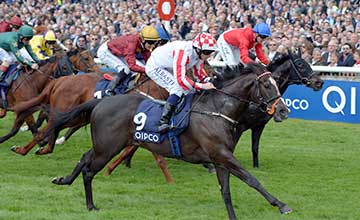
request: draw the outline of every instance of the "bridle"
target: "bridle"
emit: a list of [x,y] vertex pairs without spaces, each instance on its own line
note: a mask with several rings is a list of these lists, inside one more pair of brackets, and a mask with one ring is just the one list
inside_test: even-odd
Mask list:
[[281,96],[279,91],[277,95],[266,99],[264,97],[261,93],[260,86],[260,79],[266,76],[273,77],[271,76],[271,72],[265,72],[256,77],[255,82],[255,87],[256,91],[255,91],[258,101],[255,101],[241,98],[237,96],[228,93],[224,91],[219,89],[215,89],[215,91],[222,93],[241,102],[249,103],[249,109],[254,111],[259,110],[270,115],[273,115],[275,111],[275,107],[276,105],[279,101]]
[[[94,66],[96,66],[96,63],[94,63],[91,65],[89,65],[87,61],[85,59],[83,55],[84,53],[88,53],[88,50],[84,50],[79,53],[79,61],[83,64],[84,64],[86,68],[86,72],[88,72],[92,71]],[[69,58],[76,55],[78,52],[77,53],[72,51],[68,53]],[[73,65],[73,69],[77,71],[77,72],[81,72],[83,71],[77,68]]]

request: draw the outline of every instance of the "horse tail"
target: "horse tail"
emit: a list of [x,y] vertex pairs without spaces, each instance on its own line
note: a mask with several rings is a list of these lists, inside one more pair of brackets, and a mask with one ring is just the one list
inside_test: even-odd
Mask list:
[[95,107],[97,104],[101,102],[101,99],[93,99],[89,101],[81,104],[75,107],[71,110],[67,112],[62,112],[56,111],[56,112],[53,118],[53,123],[48,129],[48,130],[44,136],[45,137],[52,132],[56,131],[60,131],[62,129],[69,123],[75,120],[82,119],[83,122],[89,122],[92,111]]
[[25,111],[30,112],[29,109],[34,109],[35,112],[35,110],[40,108],[39,106],[42,104],[47,104],[49,100],[49,97],[55,84],[56,80],[54,80],[50,82],[40,94],[40,95],[27,101],[21,102],[13,107],[13,111],[18,115]]

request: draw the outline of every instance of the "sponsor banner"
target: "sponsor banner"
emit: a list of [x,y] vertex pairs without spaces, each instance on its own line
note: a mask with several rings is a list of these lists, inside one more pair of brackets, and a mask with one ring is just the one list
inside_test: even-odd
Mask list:
[[322,90],[318,91],[314,91],[310,88],[297,85],[293,85],[289,87],[283,96],[283,100],[290,110],[289,117],[292,118],[297,118],[311,120],[320,120],[353,123],[360,123],[360,100],[358,99],[360,90],[360,82],[345,81],[325,80]]

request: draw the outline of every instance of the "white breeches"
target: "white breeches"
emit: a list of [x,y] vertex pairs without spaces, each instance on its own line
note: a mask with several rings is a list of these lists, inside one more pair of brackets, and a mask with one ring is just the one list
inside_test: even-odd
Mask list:
[[241,62],[240,59],[240,52],[239,48],[236,47],[228,44],[224,39],[222,34],[217,41],[217,45],[219,50],[219,53],[222,59],[226,65],[237,65]]
[[[97,52],[97,57],[106,65],[110,68],[114,68],[115,69],[119,72],[123,70],[124,70],[126,74],[129,74],[131,72],[129,68],[127,63],[124,58],[120,57],[120,58],[112,54],[110,50],[108,49],[107,42],[104,42],[99,48]],[[145,66],[143,61],[137,60],[136,59],[136,64],[140,66]]]

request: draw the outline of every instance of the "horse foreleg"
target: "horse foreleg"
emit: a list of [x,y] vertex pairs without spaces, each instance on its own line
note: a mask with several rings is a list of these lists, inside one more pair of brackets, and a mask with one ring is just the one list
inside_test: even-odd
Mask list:
[[65,141],[67,141],[72,135],[73,134],[79,129],[84,126],[82,123],[81,125],[69,128],[65,134],[65,135],[60,138],[57,139],[56,142],[57,145],[61,145],[65,143]]
[[39,129],[44,121],[47,120],[47,114],[46,112],[42,110],[42,112],[41,110],[34,126],[38,129]]
[[47,148],[41,147],[35,152],[37,155],[41,155],[48,154],[53,152],[56,140],[56,139],[58,136],[60,131],[55,130],[53,133],[49,134],[48,139],[48,146]]
[[224,201],[228,214],[230,220],[235,220],[236,218],[232,203],[230,191],[229,176],[229,171],[218,165],[215,166],[218,181],[221,187],[221,191],[222,197]]
[[0,138],[0,143],[2,143],[14,136],[19,130],[21,126],[24,122],[25,121],[25,117],[22,116],[24,115],[18,115],[16,118],[12,128],[10,132],[4,136]]
[[259,148],[260,138],[265,126],[266,125],[260,125],[262,126],[258,126],[251,129],[252,133],[252,148],[253,162],[253,166],[254,168],[258,168],[259,166],[258,156]]
[[137,149],[137,147],[133,146],[129,146],[125,148],[124,151],[122,151],[118,158],[115,160],[109,165],[108,166],[106,173],[106,175],[110,175],[117,166],[121,164],[123,160],[129,157],[130,156],[131,158]]
[[284,203],[280,201],[265,190],[265,189],[254,176],[253,176],[246,170],[242,167],[240,163],[233,155],[230,151],[227,151],[223,150],[222,152],[216,155],[216,159],[214,159],[214,160],[222,165],[234,175],[246,183],[251,187],[258,191],[272,206],[277,206],[282,214],[286,214],[291,212],[292,210]]
[[166,180],[168,184],[174,183],[174,182],[167,168],[166,163],[166,162],[163,156],[153,153],[152,153],[157,163],[157,164],[161,169],[164,175]]
[[29,130],[33,133],[31,134],[35,137],[38,131],[37,127],[35,125],[35,120],[33,116],[34,115],[31,115],[29,116],[25,119],[27,126],[28,124]]

